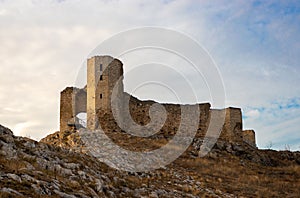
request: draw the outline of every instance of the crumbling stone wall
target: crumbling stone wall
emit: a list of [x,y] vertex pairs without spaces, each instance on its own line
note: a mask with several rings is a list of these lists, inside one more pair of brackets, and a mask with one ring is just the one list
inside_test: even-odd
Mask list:
[[[114,90],[116,100],[121,104],[118,108],[119,115],[122,115],[124,105],[129,105],[130,114],[135,123],[142,125],[147,125],[150,121],[149,110],[151,105],[155,103],[154,101],[141,101],[123,91],[123,67],[120,61],[109,56],[95,56],[87,60],[87,85],[85,89],[71,88],[66,88],[61,94],[60,131],[72,130],[76,124],[76,115],[81,112],[87,112],[87,129],[94,130],[100,127],[110,133],[118,133],[124,138],[128,136],[122,136],[124,132],[118,125],[112,113],[111,104],[112,95]],[[204,104],[197,104],[201,111],[198,129],[196,135],[197,138],[202,138],[206,135],[207,129],[210,123],[212,113],[216,111],[225,113],[224,125],[219,139],[229,142],[246,142],[250,145],[255,146],[255,134],[253,130],[242,131],[242,116],[241,109],[231,107],[221,110],[213,110],[208,102]],[[162,128],[157,133],[150,138],[164,142],[173,137],[178,130],[181,120],[181,116],[180,105],[176,104],[161,104],[165,107],[167,114],[167,118]],[[125,96],[130,96],[129,104],[125,104],[123,100]],[[144,141],[143,137],[132,141],[139,143]],[[122,121],[125,124],[127,120],[126,115]]]
[[86,90],[72,87],[68,87],[60,93],[60,131],[68,131],[72,130],[75,126],[76,122],[76,116],[77,114],[82,112],[86,112],[87,97]]
[[223,130],[221,134],[221,139],[223,139],[230,142],[242,142],[243,139],[242,134],[242,113],[240,108],[236,108],[230,107],[225,109],[225,121]]
[[253,130],[244,130],[243,133],[243,141],[254,147],[256,147],[255,131]]

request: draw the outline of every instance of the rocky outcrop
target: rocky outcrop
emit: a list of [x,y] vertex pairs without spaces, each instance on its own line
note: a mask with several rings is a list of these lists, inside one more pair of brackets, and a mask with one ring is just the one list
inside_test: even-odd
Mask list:
[[[78,131],[68,132],[57,132],[38,142],[22,137],[15,137],[10,130],[0,125],[0,197],[235,197],[239,196],[250,197],[264,196],[271,197],[296,197],[300,193],[299,189],[300,177],[299,173],[300,167],[297,163],[299,159],[299,152],[291,152],[261,151],[249,148],[245,149],[243,145],[234,144],[226,142],[217,142],[212,151],[204,158],[195,157],[194,153],[189,151],[167,166],[163,168],[152,171],[140,173],[121,171],[111,168],[94,157],[81,153],[79,148],[80,142],[77,135]],[[201,143],[201,139],[195,139],[191,146],[195,152]]]
[[[53,145],[46,144],[42,142],[37,142],[27,138],[13,136],[13,133],[8,129],[0,125],[0,188],[0,197],[39,197],[44,196],[72,198],[79,197],[140,197],[144,196],[155,197],[181,197],[187,195],[194,196],[192,192],[185,192],[194,190],[214,196],[217,194],[213,189],[203,188],[199,182],[181,172],[176,173],[177,179],[172,181],[178,190],[172,190],[159,185],[154,182],[156,179],[163,181],[164,175],[173,175],[171,170],[166,172],[165,170],[142,174],[118,171],[107,166],[91,156],[76,152],[70,151],[73,149],[68,149],[60,148],[66,145],[70,148],[75,141],[70,138],[71,134],[61,134],[58,132],[42,141],[53,141]],[[54,137],[62,137],[59,143]],[[230,194],[224,192],[223,194],[230,197]],[[61,143],[66,139],[66,143]],[[150,181],[153,181],[152,185]]]
[[50,144],[54,146],[63,148],[68,149],[71,151],[79,152],[83,152],[84,148],[85,148],[83,143],[82,142],[77,130],[72,130],[74,131],[67,131],[59,132],[59,131],[49,135],[39,141],[42,143],[45,143]]
[[107,167],[105,165],[97,163],[93,158],[81,154],[77,154],[61,148],[37,142],[27,138],[13,136],[12,132],[7,128],[0,126],[0,152],[1,157],[0,182],[0,197],[14,196],[21,197],[38,197],[44,195],[59,197],[102,197],[106,195],[102,192],[104,181],[109,181],[108,174],[102,174]]

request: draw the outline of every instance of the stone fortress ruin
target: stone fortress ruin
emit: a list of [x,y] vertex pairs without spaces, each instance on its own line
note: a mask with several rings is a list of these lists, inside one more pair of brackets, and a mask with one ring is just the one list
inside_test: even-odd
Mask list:
[[[119,105],[126,99],[124,98],[129,98],[129,102],[124,102],[124,106],[128,108],[132,120],[137,124],[141,126],[147,125],[151,120],[149,113],[152,105],[156,103],[155,101],[142,101],[124,92],[123,85],[123,66],[122,62],[109,56],[95,56],[87,59],[87,85],[82,89],[71,87],[67,88],[61,92],[60,105],[60,132],[71,131],[85,127],[89,130],[93,131],[101,127],[105,132],[112,133],[126,133],[118,125],[113,115],[112,106],[112,101],[116,101]],[[242,117],[242,113],[240,108],[235,108],[231,107],[220,110],[212,109],[209,103],[202,104],[197,104],[200,110],[199,123],[198,128],[196,133],[196,137],[201,138],[205,137],[209,124],[212,112],[217,111],[221,111],[225,112],[225,118],[219,139],[228,142],[247,144],[256,149],[255,132],[252,130],[243,130]],[[174,136],[179,127],[181,119],[180,104],[162,104],[165,108],[167,117],[163,125],[156,134],[150,137],[157,139],[168,139]],[[120,105],[117,113],[123,119],[122,122],[126,123],[131,121],[125,116],[122,117],[124,108]],[[86,113],[87,117],[86,124],[76,116],[80,113]]]

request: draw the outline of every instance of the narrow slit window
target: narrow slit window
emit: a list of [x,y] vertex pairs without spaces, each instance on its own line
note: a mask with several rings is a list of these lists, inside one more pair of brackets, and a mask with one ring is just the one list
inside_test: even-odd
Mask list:
[[103,71],[103,66],[104,65],[100,64],[100,71]]
[[100,94],[100,99],[102,99],[102,94]]
[[103,79],[103,76],[101,74],[100,76],[100,81],[104,80]]

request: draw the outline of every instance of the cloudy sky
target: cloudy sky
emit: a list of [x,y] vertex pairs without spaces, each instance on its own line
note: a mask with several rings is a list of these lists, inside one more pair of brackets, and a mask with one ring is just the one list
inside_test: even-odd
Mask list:
[[[146,26],[151,26],[167,28],[180,32],[192,38],[203,46],[209,53],[217,65],[223,78],[226,94],[226,106],[236,106],[243,108],[244,128],[253,128],[256,132],[258,146],[264,148],[272,141],[272,148],[283,150],[286,146],[294,150],[300,150],[300,131],[298,125],[300,121],[300,4],[298,0],[243,1],[239,0],[185,1],[142,1],[134,0],[130,1],[70,0],[47,0],[43,1],[33,0],[0,0],[0,75],[0,123],[14,130],[16,135],[28,136],[38,140],[47,134],[57,131],[59,127],[59,93],[67,86],[73,86],[82,65],[92,50],[105,40],[123,31]],[[149,88],[147,98],[158,99],[158,94]],[[130,93],[130,82],[125,81],[125,86]],[[126,58],[124,58],[125,70],[126,66]],[[169,102],[167,97],[164,102]],[[132,82],[136,81],[133,76]]]

